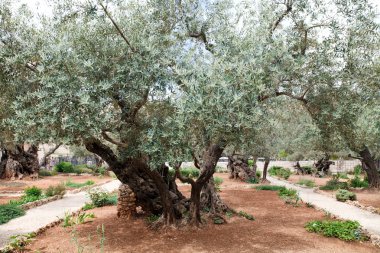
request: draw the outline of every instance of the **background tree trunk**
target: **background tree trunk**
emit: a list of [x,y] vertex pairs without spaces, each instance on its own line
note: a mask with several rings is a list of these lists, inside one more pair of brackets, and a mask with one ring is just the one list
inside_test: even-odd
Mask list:
[[42,159],[40,165],[39,163],[39,167],[45,167],[48,161],[48,158],[63,144],[61,143],[60,143],[56,145],[46,153]]
[[260,181],[264,182],[268,182],[267,177],[267,172],[270,161],[269,157],[265,157],[265,159],[263,171],[262,180]]
[[380,188],[380,178],[379,169],[377,166],[376,162],[372,156],[367,146],[361,151],[359,153],[362,159],[363,169],[366,172],[368,179],[369,186],[372,188]]
[[18,178],[21,179],[25,176],[34,175],[38,175],[39,170],[38,153],[37,155],[38,149],[36,145],[32,145],[25,151],[23,144],[16,144],[15,146],[8,148],[2,150],[3,156],[0,163],[0,178],[10,179],[14,179]]
[[245,182],[251,179],[255,179],[256,177],[256,173],[252,170],[249,167],[248,162],[248,158],[244,156],[234,154],[236,155],[229,156],[228,169],[230,174],[230,178],[237,179],[239,179]]

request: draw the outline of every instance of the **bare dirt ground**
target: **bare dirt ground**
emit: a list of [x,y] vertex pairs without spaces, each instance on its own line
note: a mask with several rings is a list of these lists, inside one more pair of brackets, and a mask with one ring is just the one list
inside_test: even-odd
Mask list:
[[[231,207],[238,211],[242,210],[255,216],[256,220],[251,221],[238,217],[233,217],[224,225],[208,224],[199,229],[195,228],[168,229],[156,231],[149,229],[145,220],[141,218],[128,221],[116,219],[116,206],[95,209],[90,211],[95,213],[96,217],[94,221],[74,227],[66,228],[59,226],[49,229],[38,237],[28,247],[27,252],[79,252],[78,248],[84,247],[82,252],[101,252],[101,227],[104,226],[105,231],[104,252],[120,253],[129,252],[179,252],[183,253],[204,252],[282,252],[286,253],[295,252],[319,253],[324,252],[364,253],[379,252],[379,249],[367,243],[350,242],[344,242],[334,238],[328,238],[315,234],[307,232],[304,227],[305,223],[312,220],[325,218],[322,212],[305,206],[295,207],[286,204],[278,197],[276,192],[266,191],[260,191],[250,188],[246,188],[246,184],[229,180],[227,174],[216,174],[224,179],[221,196]],[[189,186],[180,186],[181,191],[187,194],[190,188]]]
[[23,191],[26,187],[36,186],[42,189],[45,189],[52,185],[56,185],[62,182],[65,182],[69,180],[76,183],[83,183],[89,180],[93,180],[96,184],[100,184],[110,180],[112,178],[104,176],[103,177],[86,174],[78,175],[72,175],[58,174],[60,175],[45,177],[41,177],[37,180],[33,180],[28,177],[21,180],[9,181],[11,180],[0,180],[0,192],[11,191]]
[[292,174],[288,179],[288,181],[295,184],[298,183],[301,179],[314,181],[316,186],[321,186],[325,185],[327,181],[331,179],[331,177],[326,177],[322,178],[314,177],[310,175],[298,175]]

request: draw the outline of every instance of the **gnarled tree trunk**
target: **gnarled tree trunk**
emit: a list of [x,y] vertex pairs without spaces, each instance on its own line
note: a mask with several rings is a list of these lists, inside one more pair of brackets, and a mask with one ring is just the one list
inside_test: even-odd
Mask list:
[[39,170],[38,153],[37,155],[38,149],[36,145],[32,145],[25,151],[23,144],[18,144],[10,148],[3,149],[2,154],[0,165],[0,178],[11,179],[17,179],[15,178],[21,179],[25,176],[33,175],[38,175]]
[[250,169],[248,163],[248,158],[244,156],[238,155],[234,155],[227,157],[229,158],[228,167],[227,165],[230,174],[230,178],[237,179],[239,179],[245,182],[251,179],[255,179],[256,177],[256,172]]
[[364,149],[359,152],[363,166],[362,166],[367,175],[368,179],[369,186],[372,188],[380,188],[380,179],[379,168],[378,168],[375,160],[372,156],[367,146]]

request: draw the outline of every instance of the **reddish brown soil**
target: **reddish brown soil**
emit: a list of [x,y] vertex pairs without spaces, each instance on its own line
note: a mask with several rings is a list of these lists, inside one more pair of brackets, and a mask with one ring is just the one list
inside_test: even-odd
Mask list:
[[289,177],[288,181],[292,183],[298,183],[301,179],[310,180],[314,181],[316,186],[321,186],[325,185],[327,181],[331,179],[330,177],[321,178],[310,176],[312,175],[294,175],[294,174]]
[[[28,246],[28,252],[77,252],[76,239],[84,248],[84,252],[100,252],[100,238],[97,233],[97,229],[104,225],[105,233],[104,252],[120,253],[131,252],[225,252],[300,252],[315,253],[325,252],[364,253],[379,252],[379,249],[367,243],[346,242],[333,238],[328,238],[308,232],[303,228],[306,222],[316,219],[324,219],[323,213],[304,206],[298,207],[287,205],[278,197],[276,192],[242,189],[223,189],[221,193],[222,198],[232,207],[238,211],[242,210],[255,216],[256,220],[252,221],[237,217],[232,217],[227,224],[223,225],[208,224],[200,229],[186,227],[177,230],[169,229],[154,231],[148,228],[146,222],[142,218],[129,221],[120,220],[116,219],[116,206],[93,209],[97,218],[93,222],[76,226],[75,228],[64,228],[60,226],[49,229],[38,237],[33,243]],[[226,178],[224,183],[227,187],[240,184]],[[180,189],[188,192],[190,186],[185,186]],[[77,235],[73,237],[74,230]]]
[[380,210],[380,191],[378,190],[361,190],[363,191],[357,190],[359,191],[353,191],[355,192],[357,196],[357,200],[364,205],[368,206],[372,206]]
[[52,185],[56,185],[62,182],[65,182],[70,179],[73,182],[79,183],[83,183],[88,180],[92,180],[97,184],[103,183],[112,179],[113,178],[107,177],[103,177],[88,175],[71,175],[59,174],[61,175],[46,177],[41,177],[37,180],[33,180],[29,178],[25,178],[21,180],[12,181],[8,180],[0,180],[0,192],[5,191],[22,191],[26,188],[32,186],[36,186],[40,188],[45,189]]
[[16,196],[0,196],[0,205],[4,204],[8,204],[10,200],[17,200],[20,198]]

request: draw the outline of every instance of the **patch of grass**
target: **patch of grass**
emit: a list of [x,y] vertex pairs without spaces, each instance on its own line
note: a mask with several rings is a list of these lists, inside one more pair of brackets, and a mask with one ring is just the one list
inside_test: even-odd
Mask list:
[[333,237],[338,238],[345,241],[354,241],[356,240],[361,241],[369,239],[361,230],[360,225],[357,221],[344,221],[334,220],[332,221],[328,220],[323,221],[312,221],[307,223],[305,227],[307,231],[317,233],[327,237]]
[[256,176],[257,178],[261,178],[262,174],[262,172],[260,171],[256,171]]
[[55,173],[52,172],[54,171],[44,170],[39,170],[39,176],[44,177],[49,176],[53,176]]
[[352,200],[352,201],[357,199],[356,196],[356,194],[347,190],[344,190],[340,189],[336,194],[336,199],[339,201],[344,202],[348,200]]
[[262,185],[254,187],[255,189],[260,190],[276,191],[279,191],[283,189],[287,189],[283,186],[271,185]]
[[228,211],[224,214],[229,218],[231,218],[233,216],[233,212],[229,211]]
[[71,215],[70,213],[66,212],[63,219],[62,226],[64,227],[68,227],[74,225],[82,224],[87,222],[90,219],[95,218],[95,217],[94,213],[85,213],[87,212],[80,213],[76,216]]
[[16,200],[11,200],[10,199],[9,204],[14,205],[21,205],[36,201],[45,198],[42,196],[28,196],[24,195],[20,198],[22,199]]
[[223,182],[223,179],[219,177],[214,177],[214,181],[215,187],[217,191],[220,191],[221,189],[220,187]]
[[0,205],[0,224],[4,224],[13,219],[24,215],[25,213],[25,211],[19,207],[15,205],[11,204],[6,204],[4,205]]
[[96,208],[94,207],[96,206],[91,203],[85,203],[85,204],[82,208],[83,212],[84,211],[90,210]]
[[77,183],[73,182],[70,180],[68,180],[65,184],[66,187],[73,188],[81,188],[85,186],[87,186],[94,185],[95,183],[94,181],[90,180],[87,181],[83,183]]
[[239,211],[238,214],[240,217],[243,217],[249,220],[253,220],[251,221],[255,220],[254,216],[247,213],[243,211]]
[[297,183],[297,184],[306,186],[306,187],[310,188],[315,187],[315,182],[311,180],[305,179],[300,179]]

